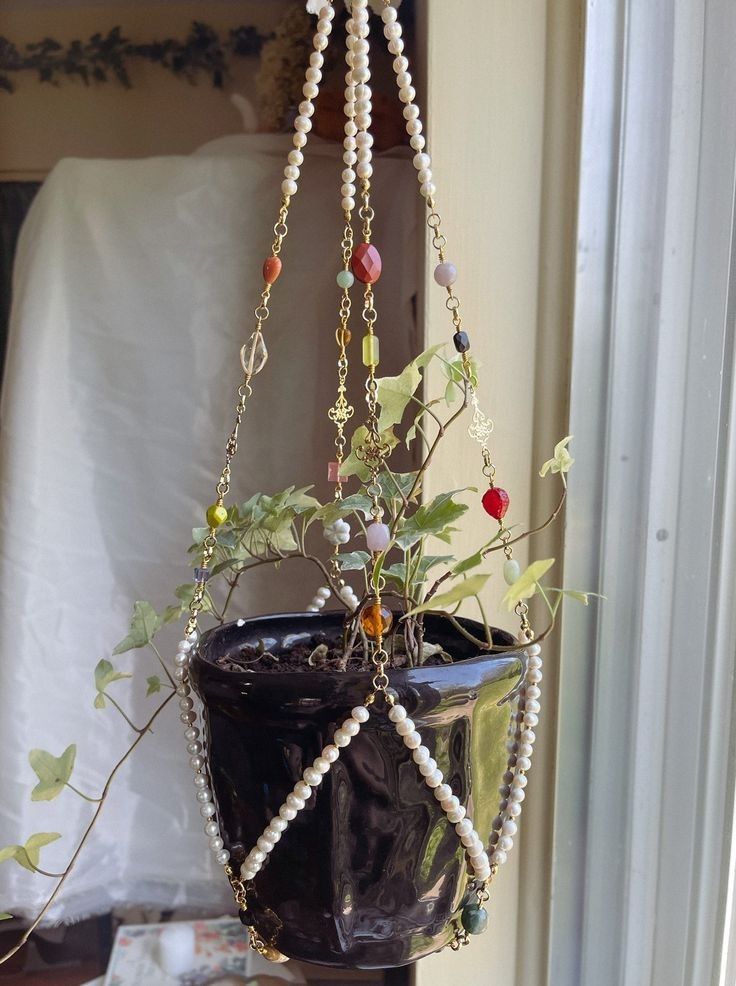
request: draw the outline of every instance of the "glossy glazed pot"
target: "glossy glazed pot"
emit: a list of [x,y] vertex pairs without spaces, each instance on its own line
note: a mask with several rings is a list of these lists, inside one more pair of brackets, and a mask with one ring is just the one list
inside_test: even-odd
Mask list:
[[[459,840],[384,711],[377,708],[354,742],[348,746],[270,854],[249,895],[249,910],[259,931],[290,958],[344,968],[390,968],[414,961],[448,944],[454,932],[449,923],[466,899],[467,864]],[[362,704],[370,690],[370,674],[363,672],[259,672],[223,669],[214,663],[260,641],[275,655],[301,643],[339,642],[344,613],[269,615],[205,632],[193,656],[189,675],[204,705],[205,738],[221,833],[236,870],[293,787],[355,705]],[[509,706],[502,701],[517,686],[523,667],[520,653],[482,654],[445,620],[428,614],[425,637],[453,655],[454,664],[390,671],[391,683],[455,793],[468,810],[480,835],[487,841],[498,802],[497,790],[505,767]],[[511,635],[494,630],[494,642],[505,647],[514,643]],[[468,629],[482,635],[480,625],[463,620]]]

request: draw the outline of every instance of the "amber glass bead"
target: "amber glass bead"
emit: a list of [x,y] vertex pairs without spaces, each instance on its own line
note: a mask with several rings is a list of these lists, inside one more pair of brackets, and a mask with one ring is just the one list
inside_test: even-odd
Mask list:
[[393,620],[393,616],[390,610],[379,603],[375,602],[367,605],[362,612],[360,618],[361,625],[367,636],[371,638],[375,638],[386,633],[391,627]]

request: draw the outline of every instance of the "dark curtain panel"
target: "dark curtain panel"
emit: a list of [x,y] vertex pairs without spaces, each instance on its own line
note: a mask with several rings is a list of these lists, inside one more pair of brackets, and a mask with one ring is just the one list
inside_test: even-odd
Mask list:
[[1,380],[5,353],[11,304],[12,277],[13,265],[18,237],[23,221],[40,186],[40,182],[0,182],[0,380]]

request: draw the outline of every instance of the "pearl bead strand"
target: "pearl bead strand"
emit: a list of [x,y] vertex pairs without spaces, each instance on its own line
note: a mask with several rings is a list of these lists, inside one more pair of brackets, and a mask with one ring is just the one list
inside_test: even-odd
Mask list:
[[290,152],[281,187],[282,193],[289,197],[295,195],[298,189],[298,180],[300,176],[300,167],[304,161],[303,148],[307,142],[307,136],[312,128],[311,118],[315,111],[314,100],[318,96],[324,62],[323,52],[327,47],[332,29],[332,21],[336,13],[331,3],[327,3],[320,9],[316,32],[313,37],[313,51],[310,56],[310,63],[305,75],[305,82],[302,89],[304,100],[299,104],[298,113],[294,121],[294,133],[293,137],[294,149]]
[[444,778],[435,761],[430,755],[428,748],[423,745],[421,736],[402,705],[396,704],[389,710],[389,718],[408,749],[412,751],[412,757],[427,785],[432,790],[465,849],[476,879],[483,882],[491,876],[491,864],[482,840],[474,828],[472,820],[453,792],[450,786],[444,782]]
[[368,721],[370,714],[367,706],[356,706],[349,716],[335,732],[332,744],[327,745],[304,772],[279,809],[278,814],[271,820],[242,864],[240,872],[241,878],[245,881],[253,880],[291,822],[306,805],[313,792],[321,783],[335,761],[339,758],[341,749],[345,748],[360,731],[363,724]]
[[403,55],[404,47],[401,27],[395,7],[387,6],[381,12],[384,28],[384,35],[387,40],[389,52],[394,55],[393,66],[399,91],[399,98],[404,105],[403,112],[407,132],[410,138],[410,144],[415,153],[413,161],[416,170],[422,196],[428,199],[433,198],[436,190],[431,169],[431,158],[425,149],[426,141],[422,133],[423,129],[418,108],[415,103],[416,91],[412,84],[408,59]]
[[350,213],[355,209],[356,179],[355,165],[357,161],[355,133],[357,129],[355,122],[356,111],[355,106],[356,99],[355,84],[353,77],[354,53],[353,44],[358,35],[354,35],[355,23],[352,18],[347,21],[347,43],[345,59],[347,65],[344,113],[346,117],[343,160],[345,167],[342,173],[343,185],[341,191],[342,199],[341,203],[343,212]]
[[491,864],[496,868],[506,862],[518,829],[518,820],[522,810],[522,803],[525,799],[526,775],[531,767],[531,758],[536,737],[534,729],[539,720],[542,672],[541,646],[532,643],[526,650],[527,658],[527,669],[517,711],[515,715],[515,726],[506,770],[500,790],[501,798],[498,814],[493,823],[490,842],[492,847]]
[[355,172],[361,182],[370,179],[373,173],[372,160],[372,151],[373,137],[369,132],[372,124],[372,91],[369,85],[371,74],[369,64],[370,45],[368,40],[369,30],[369,13],[367,0],[354,0],[352,7],[352,17],[348,22],[348,45],[352,53],[352,68],[350,77],[355,96],[355,120],[346,122],[346,133],[354,138],[356,159]]
[[195,637],[193,633],[189,638],[179,642],[174,660],[174,677],[177,682],[176,692],[180,699],[180,718],[185,727],[184,733],[190,765],[194,772],[194,784],[200,813],[205,822],[204,830],[209,840],[209,845],[219,865],[227,865],[231,855],[224,847],[224,842],[221,836],[211,789],[200,731],[196,724],[197,717],[193,707],[189,678],[190,653],[194,644]]
[[331,590],[327,587],[319,587],[310,604],[306,608],[306,612],[315,613],[323,609],[327,601],[331,595]]

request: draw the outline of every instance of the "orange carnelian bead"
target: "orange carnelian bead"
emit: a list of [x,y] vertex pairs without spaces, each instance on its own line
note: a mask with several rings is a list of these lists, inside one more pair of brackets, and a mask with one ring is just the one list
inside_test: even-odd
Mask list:
[[362,612],[360,617],[361,625],[363,629],[368,637],[375,638],[388,632],[393,622],[393,616],[390,610],[376,601],[366,606]]
[[263,268],[263,277],[266,283],[270,285],[273,285],[280,275],[282,268],[282,262],[278,256],[270,256],[264,261]]

